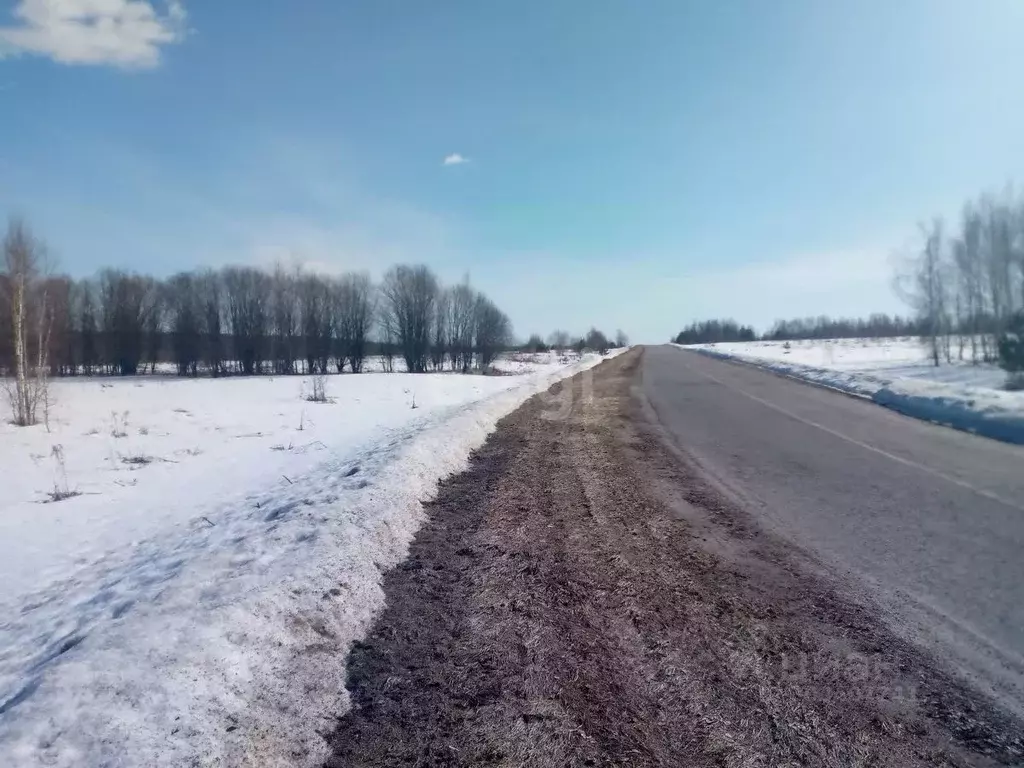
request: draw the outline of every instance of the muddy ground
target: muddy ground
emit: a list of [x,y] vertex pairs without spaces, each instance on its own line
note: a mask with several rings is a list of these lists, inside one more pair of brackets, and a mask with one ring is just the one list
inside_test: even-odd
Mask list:
[[887,631],[871,610],[849,601],[810,556],[763,532],[753,517],[715,489],[686,456],[662,441],[635,388],[641,350],[632,351],[566,383],[560,397],[537,397],[502,422],[465,472],[444,482],[406,562],[386,577],[387,608],[348,661],[353,706],[330,739],[330,766],[943,766],[1024,765],[1024,729],[937,670],[934,663]]

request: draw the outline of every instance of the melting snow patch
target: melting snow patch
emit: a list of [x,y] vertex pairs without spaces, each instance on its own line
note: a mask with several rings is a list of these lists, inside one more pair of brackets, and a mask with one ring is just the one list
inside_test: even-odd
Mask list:
[[[314,765],[325,755],[324,737],[347,708],[344,658],[383,604],[382,574],[402,560],[439,479],[460,469],[502,416],[559,379],[600,362],[592,355],[570,366],[547,360],[512,377],[372,375],[332,377],[328,382],[335,404],[304,404],[295,378],[146,383],[142,387],[76,382],[57,388],[65,407],[54,433],[7,429],[0,438],[0,461],[22,475],[0,492],[0,580],[5,585],[0,628],[0,766],[49,766]],[[35,485],[46,486],[45,445],[58,439],[65,444],[69,481],[87,493],[55,504],[38,505]],[[123,463],[106,457],[124,441],[148,455],[177,455],[181,461],[145,465],[126,483]],[[120,403],[111,429],[90,429],[114,398]],[[406,408],[404,388],[416,390],[417,410]],[[136,420],[147,423],[146,435],[130,431]],[[202,445],[202,455],[183,450]]]

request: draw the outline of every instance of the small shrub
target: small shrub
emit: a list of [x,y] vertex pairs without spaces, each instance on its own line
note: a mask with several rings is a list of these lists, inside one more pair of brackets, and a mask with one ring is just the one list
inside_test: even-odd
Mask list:
[[485,376],[512,376],[517,375],[512,371],[505,371],[494,366],[490,366],[485,369],[481,370],[481,374]]
[[144,466],[152,463],[154,459],[152,457],[141,454],[131,454],[133,455],[122,456],[121,461],[122,463],[133,466]]
[[1024,311],[1019,311],[1013,315],[1006,329],[998,338],[998,354],[1000,367],[1010,374],[1007,384],[1008,389],[1015,379],[1020,379],[1024,373]]
[[326,379],[323,374],[313,375],[311,380],[312,388],[310,393],[306,395],[305,399],[310,402],[321,403],[327,403],[332,401],[327,395]]
[[1004,386],[1005,391],[1016,392],[1024,391],[1024,373],[1020,372],[1015,372],[1008,375],[1007,380]]
[[125,411],[122,415],[115,412],[111,412],[111,429],[110,433],[112,437],[118,439],[127,437],[129,411]]
[[63,449],[61,445],[54,445],[51,451],[51,455],[55,462],[56,466],[56,474],[53,490],[47,494],[51,502],[58,502],[70,498],[81,495],[79,491],[70,489],[68,482]]
[[47,496],[48,496],[50,502],[54,503],[82,495],[81,492],[76,490],[60,489],[55,487],[53,491],[48,492]]

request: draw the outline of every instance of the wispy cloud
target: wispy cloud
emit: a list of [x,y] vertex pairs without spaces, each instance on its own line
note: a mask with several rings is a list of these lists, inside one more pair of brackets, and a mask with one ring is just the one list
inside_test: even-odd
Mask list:
[[167,0],[162,13],[148,0],[20,0],[12,13],[19,23],[14,26],[0,27],[0,57],[5,53],[39,55],[69,65],[110,65],[125,68],[152,68],[159,64],[163,46],[181,42],[185,34],[186,12],[180,0]]
[[466,164],[470,162],[470,159],[458,153],[453,153],[446,156],[443,161],[443,165],[448,166]]

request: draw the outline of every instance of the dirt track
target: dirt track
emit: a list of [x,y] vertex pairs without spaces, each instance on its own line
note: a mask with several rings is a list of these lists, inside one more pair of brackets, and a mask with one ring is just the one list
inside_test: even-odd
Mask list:
[[761,531],[747,513],[718,494],[685,459],[669,451],[651,430],[631,389],[641,352],[635,351],[600,366],[593,377],[592,397],[584,397],[581,376],[568,383],[577,393],[568,412],[552,414],[550,404],[538,398],[505,419],[465,472],[444,483],[406,562],[385,579],[389,606],[348,662],[354,707],[331,738],[332,766],[433,765],[569,766],[1012,765],[1024,761],[1022,730],[934,671],[929,661],[885,631],[867,610],[846,601],[796,553]]

